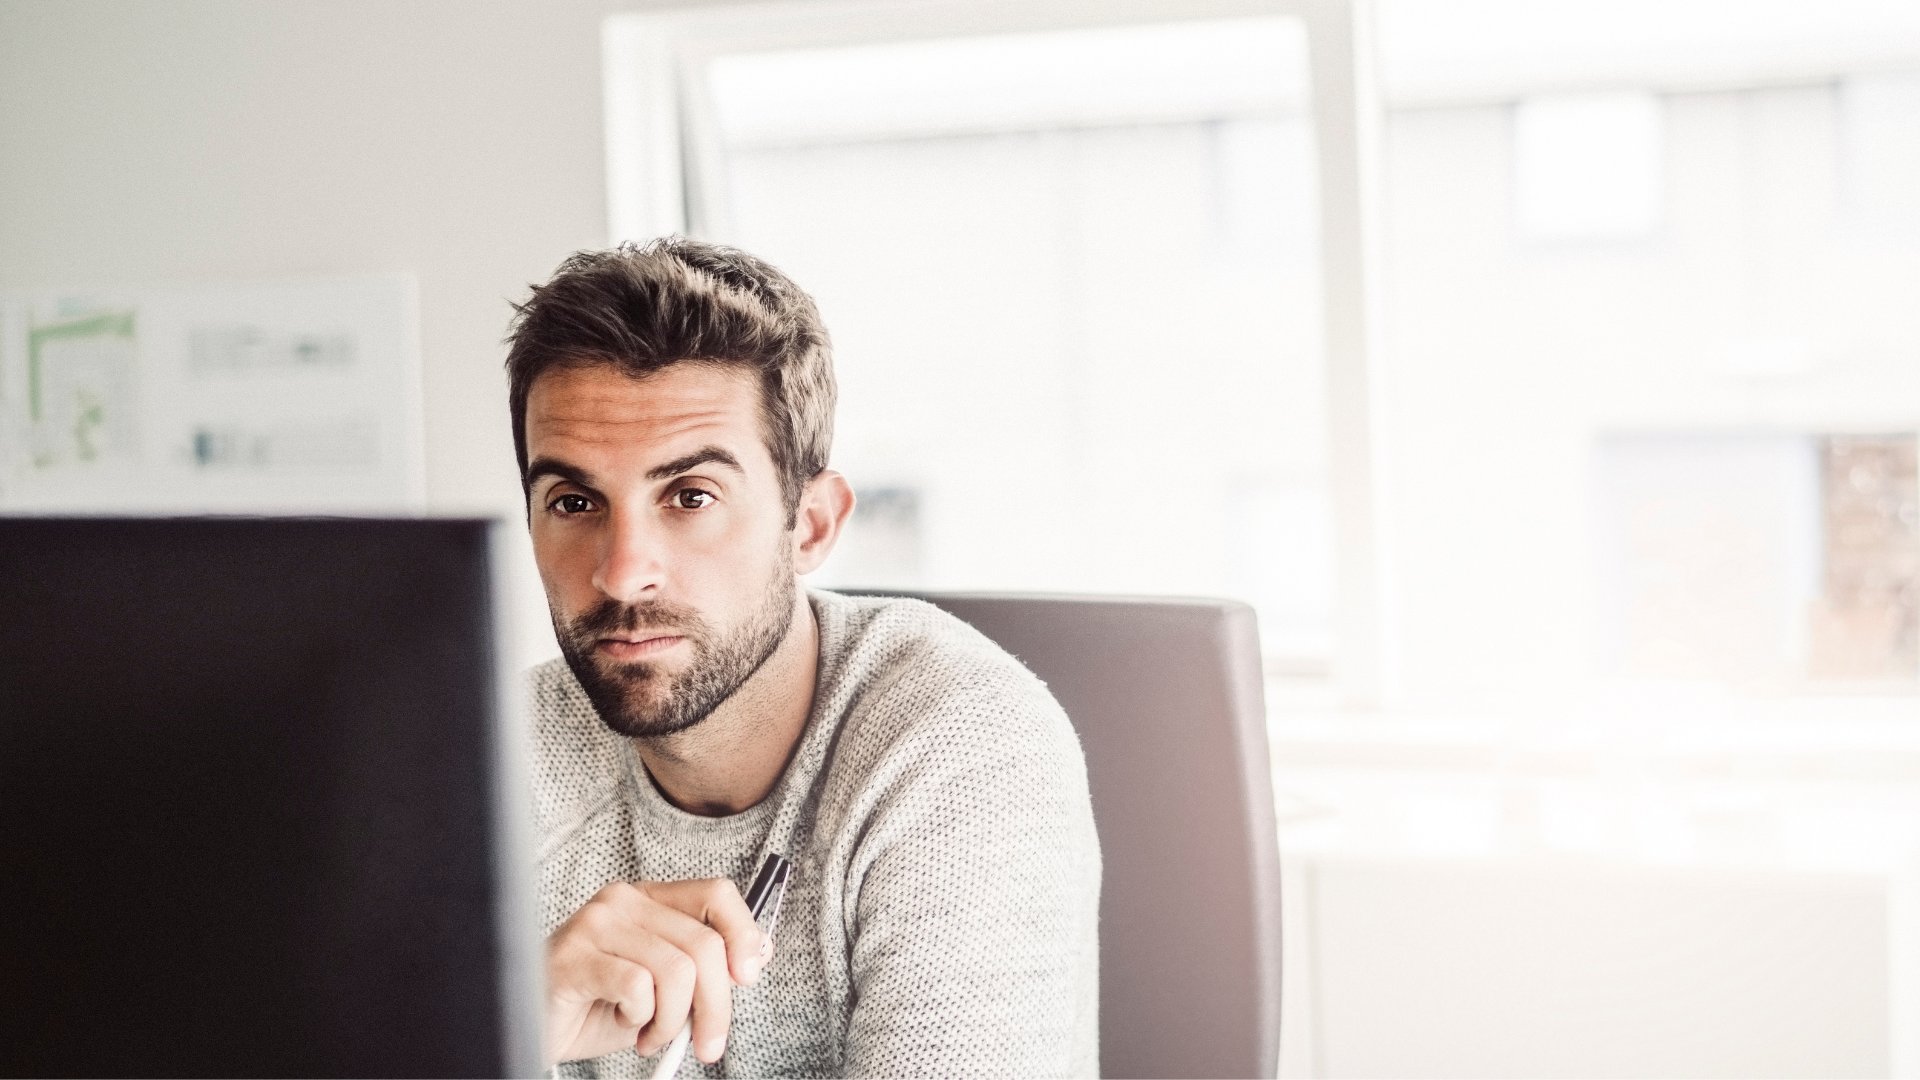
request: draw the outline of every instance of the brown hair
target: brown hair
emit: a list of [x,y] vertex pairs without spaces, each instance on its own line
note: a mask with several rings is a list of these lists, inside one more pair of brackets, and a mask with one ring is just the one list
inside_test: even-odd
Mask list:
[[515,448],[524,489],[527,469],[526,410],[532,384],[541,373],[557,367],[604,364],[637,378],[686,361],[748,366],[760,373],[762,418],[767,446],[779,474],[790,527],[805,483],[827,466],[836,394],[829,339],[813,300],[777,268],[738,249],[680,237],[668,237],[606,250],[582,250],[568,257],[545,285],[532,285],[532,297],[515,307],[506,362]]

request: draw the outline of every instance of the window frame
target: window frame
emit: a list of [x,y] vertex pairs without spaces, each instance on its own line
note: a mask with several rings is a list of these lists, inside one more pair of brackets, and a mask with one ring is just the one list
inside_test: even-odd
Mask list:
[[1306,33],[1316,172],[1328,417],[1328,479],[1335,566],[1331,682],[1343,708],[1380,709],[1396,696],[1390,612],[1392,570],[1379,465],[1384,458],[1376,415],[1379,396],[1379,180],[1381,93],[1374,63],[1372,0],[1113,0],[1097,5],[1060,0],[783,0],[779,2],[684,8],[609,16],[602,39],[609,240],[617,243],[690,230],[720,210],[706,188],[719,169],[714,111],[702,74],[719,55],[760,50],[851,45],[998,32],[1027,32],[1250,16],[1298,18]]

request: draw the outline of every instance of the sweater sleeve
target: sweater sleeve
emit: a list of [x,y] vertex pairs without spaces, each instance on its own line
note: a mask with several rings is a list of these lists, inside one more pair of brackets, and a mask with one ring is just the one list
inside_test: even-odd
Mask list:
[[1100,860],[1081,749],[1066,717],[1035,680],[1031,694],[971,695],[967,705],[948,704],[878,771],[895,773],[867,826],[850,946],[851,1002],[844,1068],[848,1076],[1089,1075],[1097,1074],[1097,930]]

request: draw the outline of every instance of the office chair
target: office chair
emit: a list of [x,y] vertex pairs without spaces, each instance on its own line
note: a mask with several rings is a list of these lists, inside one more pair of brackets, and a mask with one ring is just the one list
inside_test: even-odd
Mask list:
[[924,599],[968,622],[1016,656],[1045,681],[1072,721],[1084,750],[1103,859],[1100,935],[1100,1058],[1103,1077],[1273,1077],[1277,1074],[1280,1007],[1280,877],[1258,642],[1253,610],[1243,603],[1209,600],[961,593],[893,593]]

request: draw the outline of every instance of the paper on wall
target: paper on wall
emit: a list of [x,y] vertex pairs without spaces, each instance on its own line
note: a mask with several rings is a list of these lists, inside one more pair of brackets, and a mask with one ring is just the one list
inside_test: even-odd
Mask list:
[[314,282],[127,289],[106,293],[0,293],[0,511],[63,513],[412,513],[423,503],[416,289],[410,279],[386,276]]

